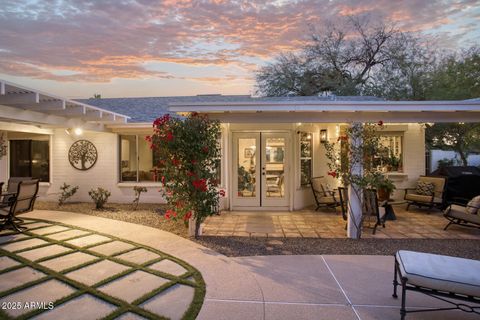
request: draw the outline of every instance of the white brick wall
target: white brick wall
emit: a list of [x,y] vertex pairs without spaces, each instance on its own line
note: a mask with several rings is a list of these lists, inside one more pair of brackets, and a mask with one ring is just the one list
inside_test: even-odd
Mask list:
[[[41,199],[52,201],[57,201],[60,186],[65,182],[72,185],[78,185],[79,189],[71,201],[92,201],[88,194],[89,189],[96,187],[102,187],[108,189],[111,193],[110,202],[127,203],[132,202],[134,197],[133,184],[128,187],[120,187],[118,184],[119,179],[118,174],[118,135],[113,133],[86,132],[80,137],[71,136],[66,134],[63,129],[55,130],[52,140],[52,154],[51,163],[52,173],[50,186],[41,186],[40,191]],[[70,147],[75,141],[80,139],[85,139],[91,141],[97,149],[98,155],[98,159],[95,165],[90,169],[86,171],[81,171],[76,169],[71,166],[68,160],[68,151]],[[141,202],[159,203],[163,201],[158,186],[154,187],[148,187],[148,192],[143,194],[142,193]]]

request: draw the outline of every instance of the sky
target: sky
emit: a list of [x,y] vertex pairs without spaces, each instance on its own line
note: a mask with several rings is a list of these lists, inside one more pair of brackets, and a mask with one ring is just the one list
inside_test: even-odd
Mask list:
[[260,67],[272,61],[278,53],[298,50],[309,38],[312,28],[321,33],[326,24],[342,20],[351,15],[366,15],[394,23],[401,31],[418,32],[433,38],[446,48],[454,50],[480,44],[480,0],[402,0],[263,0],[241,1],[213,0],[209,1],[183,0],[115,0],[105,1],[59,0],[0,0],[0,78],[34,88],[70,98],[87,98],[98,92],[103,97],[174,96],[204,94],[254,94],[254,73]]

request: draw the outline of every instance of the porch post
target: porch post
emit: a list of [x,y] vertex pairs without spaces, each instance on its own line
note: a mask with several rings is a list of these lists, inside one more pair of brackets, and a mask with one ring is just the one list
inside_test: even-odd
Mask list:
[[[362,205],[362,198],[363,194],[361,188],[351,183],[348,188],[348,195],[349,199],[348,206],[348,221],[347,234],[348,238],[360,239],[361,233]],[[351,174],[358,176],[363,174],[363,158],[362,154],[350,154]],[[357,137],[350,140],[352,152],[361,153],[361,147],[363,143],[362,139],[357,136],[359,135],[353,135]],[[353,131],[362,130],[363,126],[362,123],[355,122],[351,124]]]

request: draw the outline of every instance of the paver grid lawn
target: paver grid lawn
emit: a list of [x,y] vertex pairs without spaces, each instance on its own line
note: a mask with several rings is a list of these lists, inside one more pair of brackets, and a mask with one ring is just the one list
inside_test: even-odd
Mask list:
[[[34,219],[25,219],[25,225],[28,229],[22,234],[0,233],[0,278],[11,279],[0,285],[0,302],[21,302],[22,309],[11,310],[12,306],[0,305],[0,319],[60,318],[75,313],[79,311],[78,305],[91,305],[83,311],[95,318],[114,319],[134,315],[148,319],[169,319],[164,314],[168,315],[173,319],[194,319],[202,306],[205,294],[205,284],[200,272],[185,262],[158,250],[123,239],[82,228],[59,223]],[[25,303],[31,301],[48,303],[53,301],[54,309],[36,307],[24,309]],[[182,274],[171,272],[171,264],[178,266],[177,270],[185,270]],[[191,292],[180,297],[169,293],[173,291]],[[168,262],[169,268],[157,268],[161,261]],[[176,306],[176,310],[167,310],[170,302]],[[58,297],[59,284],[65,295]],[[121,258],[129,255],[135,255],[136,259]],[[41,287],[48,289],[32,295]],[[77,314],[79,319],[87,314]],[[18,283],[13,277],[17,273]],[[48,290],[56,291],[56,296]],[[145,256],[143,261],[137,257]],[[25,257],[33,257],[33,261]],[[28,276],[22,278],[22,273]],[[55,298],[49,301],[49,296]],[[29,300],[22,301],[22,297]]]

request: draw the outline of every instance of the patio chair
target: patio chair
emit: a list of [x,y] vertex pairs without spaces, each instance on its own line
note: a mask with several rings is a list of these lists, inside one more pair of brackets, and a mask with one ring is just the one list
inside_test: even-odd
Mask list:
[[[400,310],[401,320],[405,319],[407,313],[412,313],[436,311],[459,310],[478,315],[480,315],[480,310],[478,306],[480,299],[480,261],[434,254],[419,252],[401,250],[396,253],[394,266],[393,297],[397,299],[397,286],[401,284],[402,294],[401,308]],[[407,291],[419,292],[451,305],[451,307],[445,306],[433,308],[406,310],[406,295]],[[458,304],[455,300],[459,300]]]
[[446,184],[446,177],[420,176],[418,180],[416,188],[409,188],[405,189],[405,193],[404,198],[408,203],[406,210],[408,211],[411,205],[415,205],[419,207],[429,207],[428,213],[434,206],[438,207],[442,207],[444,202],[444,192]]
[[2,204],[7,204],[11,196],[17,192],[19,182],[28,180],[32,180],[32,178],[30,177],[10,177],[8,181],[6,193],[2,200]]
[[8,227],[9,227],[18,232],[22,232],[25,228],[18,225],[24,221],[16,216],[18,214],[28,212],[33,210],[39,187],[39,180],[29,180],[19,181],[16,194],[10,197],[7,203],[0,205],[0,220],[2,223],[0,226],[0,231]]
[[336,212],[336,207],[340,204],[336,197],[335,192],[326,188],[323,183],[325,177],[321,176],[319,177],[312,177],[310,183],[311,187],[317,207],[316,207],[315,211],[318,211],[322,207],[334,208]]
[[279,176],[273,181],[268,181],[267,179],[267,194],[270,196],[271,193],[279,193],[281,198],[282,196],[283,198],[283,193],[282,189],[284,182],[284,176],[283,174]]
[[[375,234],[378,226],[380,225],[385,229],[385,211],[384,204],[385,206],[385,201],[379,206],[377,193],[377,189],[363,189],[363,194],[364,202],[363,200],[362,222],[362,226],[366,226],[364,222],[368,220],[369,224],[367,227],[373,228],[372,234]],[[370,225],[372,222],[373,219],[373,226]]]
[[480,228],[480,196],[476,196],[465,205],[463,201],[458,203],[452,203],[446,208],[444,212],[444,216],[449,222],[444,229],[445,231],[450,225],[455,224],[467,227]]

